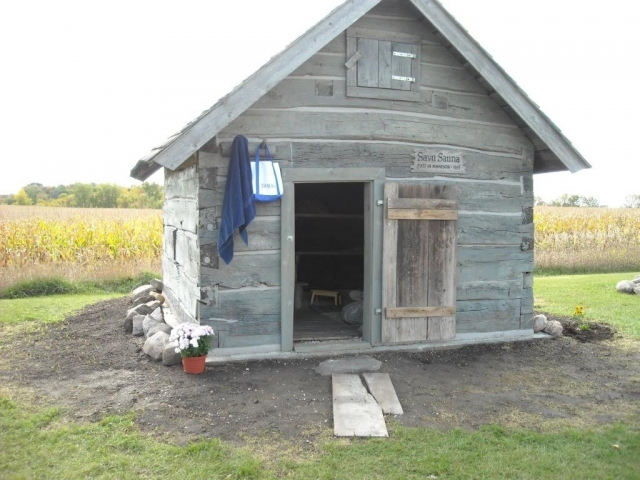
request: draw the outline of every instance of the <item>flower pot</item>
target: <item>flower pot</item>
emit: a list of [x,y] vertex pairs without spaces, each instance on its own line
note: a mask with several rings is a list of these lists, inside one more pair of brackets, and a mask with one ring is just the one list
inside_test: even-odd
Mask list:
[[182,360],[184,372],[192,374],[200,374],[204,372],[205,368],[205,363],[207,355],[196,357],[183,357]]

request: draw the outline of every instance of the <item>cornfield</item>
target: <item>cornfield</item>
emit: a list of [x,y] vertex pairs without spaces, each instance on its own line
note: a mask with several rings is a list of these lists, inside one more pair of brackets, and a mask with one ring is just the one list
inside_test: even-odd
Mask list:
[[[162,245],[162,219],[160,210],[106,209],[88,209],[8,206],[0,205],[0,290],[21,280],[57,276],[73,280],[102,280],[135,275],[144,271],[159,271]],[[640,209],[535,207],[536,272],[545,273],[575,273],[629,271],[640,271]]]
[[21,280],[47,276],[63,276],[74,280],[87,279],[104,279],[109,277],[134,275],[144,270],[158,271],[162,245],[162,219],[160,210],[75,209],[65,208],[0,206],[0,289]]
[[640,270],[640,209],[588,208],[536,207],[534,212],[535,230],[535,258],[537,272],[560,273],[584,273],[630,271]]

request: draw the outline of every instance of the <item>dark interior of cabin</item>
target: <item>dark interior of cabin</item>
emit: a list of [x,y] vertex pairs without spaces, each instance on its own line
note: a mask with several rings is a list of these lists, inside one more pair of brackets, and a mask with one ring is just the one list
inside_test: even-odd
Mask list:
[[[364,183],[300,183],[295,185],[295,222],[296,286],[294,320],[294,340],[298,341],[347,339],[361,336],[361,299],[364,277]],[[360,301],[359,314],[357,305],[351,305],[348,310],[355,310],[356,320],[353,313],[348,317],[349,323],[344,319],[343,307]]]

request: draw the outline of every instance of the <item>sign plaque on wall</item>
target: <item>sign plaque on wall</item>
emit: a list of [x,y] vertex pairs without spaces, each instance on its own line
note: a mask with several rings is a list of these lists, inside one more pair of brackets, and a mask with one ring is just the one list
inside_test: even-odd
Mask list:
[[411,172],[422,173],[438,173],[461,174],[465,174],[465,161],[464,154],[459,151],[455,151],[431,149],[414,149],[413,156],[414,160],[411,166]]

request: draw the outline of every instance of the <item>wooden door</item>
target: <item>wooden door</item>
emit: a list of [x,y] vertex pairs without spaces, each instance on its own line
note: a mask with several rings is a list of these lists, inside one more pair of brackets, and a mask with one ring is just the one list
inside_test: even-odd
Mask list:
[[385,186],[385,208],[383,258],[383,295],[382,340],[384,344],[413,343],[428,341],[448,340],[455,337],[456,271],[456,230],[458,214],[457,192],[453,186],[387,182]]

